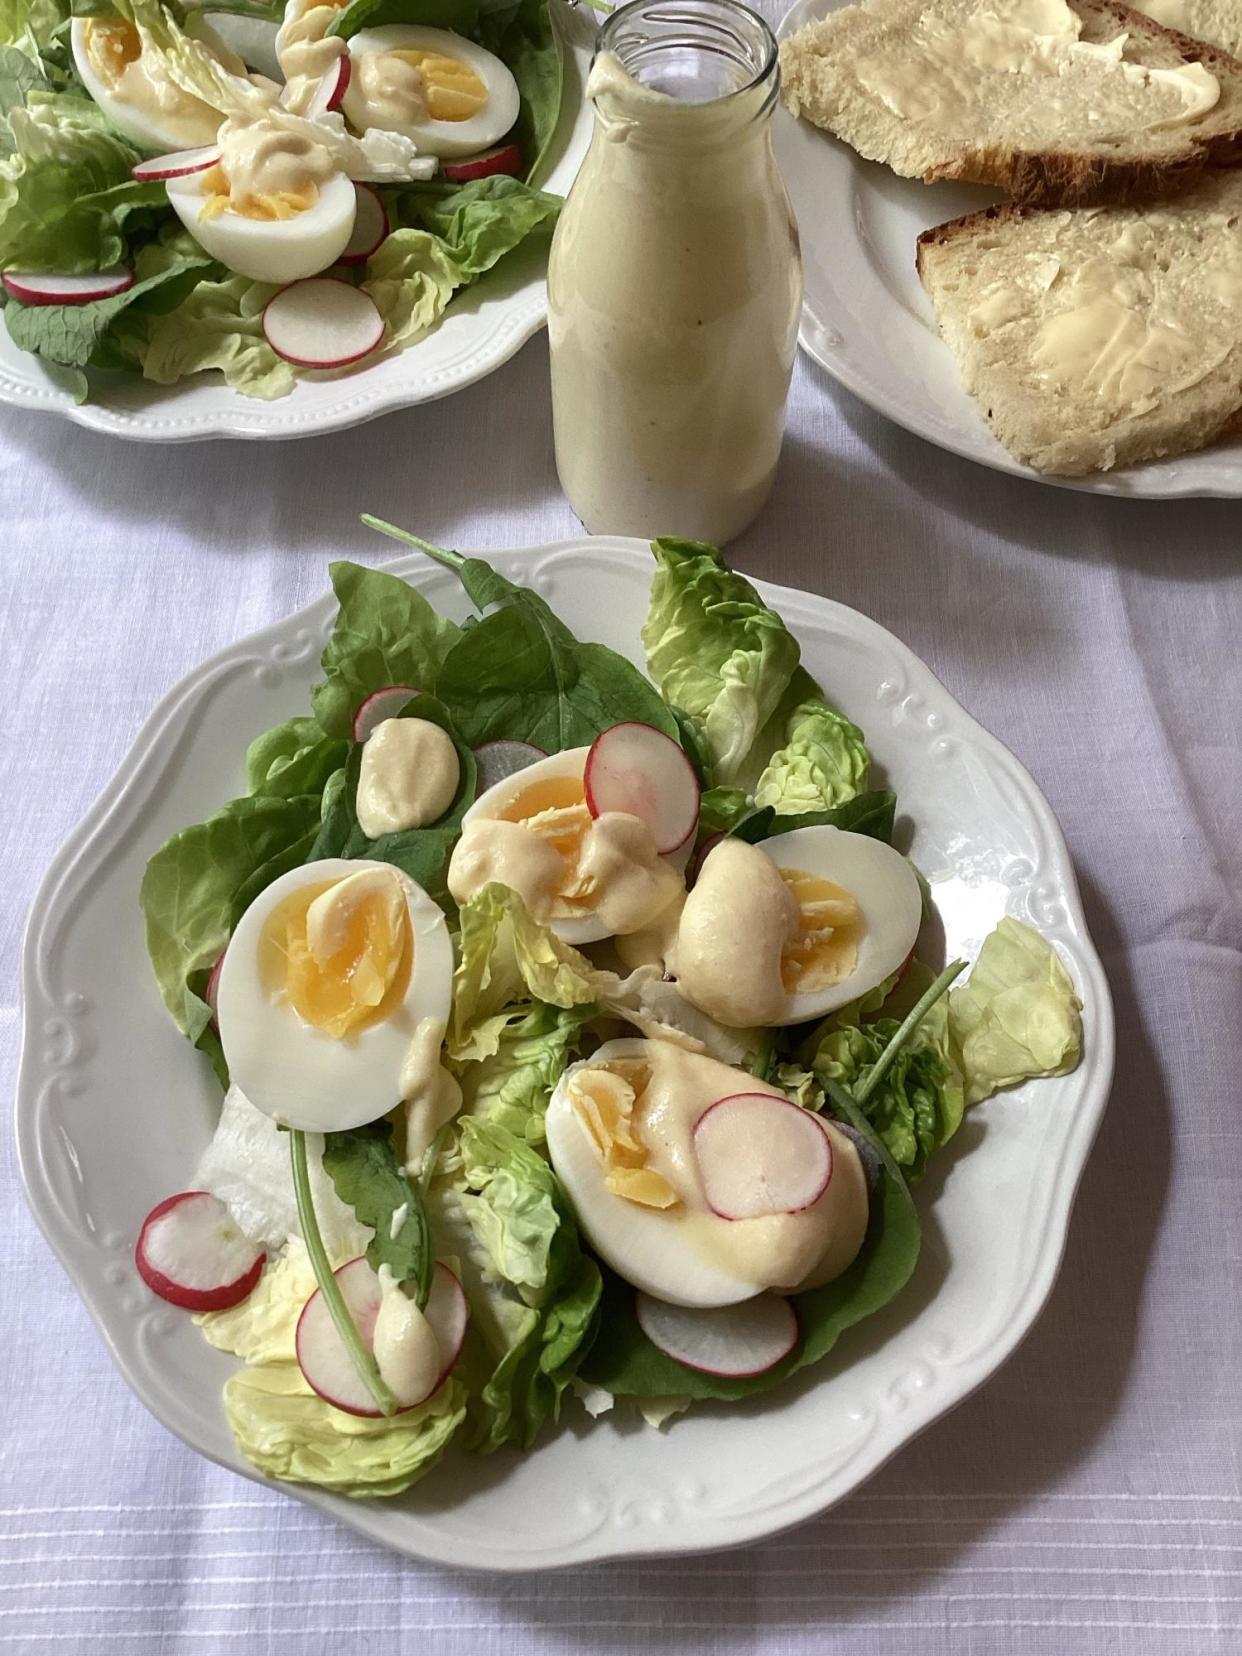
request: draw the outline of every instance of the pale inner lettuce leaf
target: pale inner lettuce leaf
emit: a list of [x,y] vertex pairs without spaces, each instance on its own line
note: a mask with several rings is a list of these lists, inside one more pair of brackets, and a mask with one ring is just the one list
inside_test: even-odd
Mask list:
[[[215,1134],[199,1162],[189,1188],[209,1191],[223,1201],[244,1234],[257,1244],[274,1250],[299,1231],[291,1171],[289,1135],[255,1107],[237,1087],[231,1087],[225,1097]],[[366,1252],[373,1234],[338,1196],[333,1182],[322,1167],[323,1135],[307,1133],[306,1138],[313,1202],[327,1253],[343,1261]]]
[[541,1144],[545,1139],[544,1118],[552,1092],[571,1059],[587,1021],[596,1014],[593,1006],[562,1009],[539,1002],[514,1009],[500,1029],[495,1053],[459,1067],[463,1096],[462,1113],[498,1125],[529,1143]]
[[1053,947],[1028,925],[1007,916],[985,940],[967,981],[949,994],[949,1027],[965,1079],[966,1104],[973,1104],[1004,1088],[1033,1077],[1066,1074],[1077,1066],[1081,1052],[1081,1005],[1069,976]]
[[462,276],[437,238],[425,230],[399,229],[392,232],[368,262],[365,287],[386,322],[385,351],[397,351],[433,325],[443,313]]
[[[195,1321],[210,1345],[254,1363],[296,1363],[296,1327],[301,1311],[318,1286],[305,1243],[291,1235],[281,1255],[268,1261],[253,1292],[237,1306],[196,1316]],[[345,1262],[350,1255],[339,1249],[328,1251],[334,1266]]]
[[[834,808],[854,798],[866,788],[869,758],[862,731],[816,695],[799,702],[788,716],[782,736],[782,746],[772,754],[755,787],[755,804],[760,807],[771,806],[780,816],[792,816]],[[795,684],[807,676],[800,671],[795,676]]]
[[295,369],[272,351],[263,334],[262,313],[276,287],[231,274],[218,281],[201,281],[176,309],[154,319],[142,358],[143,377],[157,384],[168,385],[197,372],[213,369],[221,371],[227,384],[249,396],[269,400],[288,394],[296,383]]

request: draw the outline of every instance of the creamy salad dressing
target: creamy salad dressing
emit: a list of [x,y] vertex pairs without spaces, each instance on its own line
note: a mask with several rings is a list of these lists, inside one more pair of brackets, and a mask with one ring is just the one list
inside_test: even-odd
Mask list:
[[[140,36],[132,24],[124,20],[91,18],[85,23],[85,50],[89,64],[117,101],[154,118],[188,148],[211,144],[221,124],[221,114],[162,75],[157,64],[143,54]],[[234,62],[239,73],[243,68],[239,59]]]
[[799,907],[772,860],[756,847],[731,836],[721,841],[707,856],[682,912],[669,966],[685,999],[721,1022],[736,1028],[775,1022],[785,1010],[786,994],[781,971],[783,954],[798,925]]
[[230,117],[221,125],[217,138],[220,148],[220,161],[204,178],[205,213],[209,213],[215,199],[242,216],[270,219],[286,218],[311,207],[318,198],[319,188],[339,170],[327,148],[264,117]]
[[713,1059],[668,1042],[649,1041],[641,1059],[612,1059],[603,1067],[626,1075],[637,1092],[632,1120],[645,1151],[644,1167],[664,1179],[679,1198],[660,1215],[702,1259],[762,1289],[790,1290],[831,1280],[851,1263],[863,1241],[868,1217],[867,1183],[855,1145],[830,1122],[820,1120],[833,1148],[833,1175],[820,1199],[803,1211],[728,1221],[710,1211],[693,1146],[693,1129],[700,1116],[717,1100],[744,1091],[784,1098],[785,1093]]
[[462,1105],[462,1092],[456,1078],[443,1066],[441,1053],[446,1027],[443,1021],[429,1017],[419,1021],[400,1074],[400,1088],[405,1107],[405,1165],[408,1173],[421,1174],[424,1159],[441,1128],[454,1118]]
[[449,809],[460,783],[460,762],[455,745],[446,730],[424,718],[387,719],[376,726],[363,747],[355,805],[359,826],[370,839],[433,823]]
[[304,114],[317,85],[340,58],[348,53],[348,43],[341,38],[327,36],[326,32],[339,14],[340,6],[316,0],[295,0],[287,9],[276,43],[277,57],[286,81],[284,100],[287,107],[296,114]]
[[557,465],[569,502],[590,531],[654,536],[676,524],[679,533],[723,544],[741,531],[760,509],[770,490],[782,441],[785,403],[794,355],[802,286],[796,227],[771,150],[768,124],[775,68],[750,85],[740,65],[728,96],[692,103],[639,83],[615,53],[604,48],[595,60],[586,89],[598,116],[592,145],[558,224],[549,264],[549,324]]
[[400,1404],[408,1406],[418,1403],[428,1396],[440,1373],[442,1357],[436,1335],[424,1313],[395,1279],[387,1264],[379,1266],[378,1276],[381,1290],[381,1299],[373,1334],[373,1352],[380,1375]]

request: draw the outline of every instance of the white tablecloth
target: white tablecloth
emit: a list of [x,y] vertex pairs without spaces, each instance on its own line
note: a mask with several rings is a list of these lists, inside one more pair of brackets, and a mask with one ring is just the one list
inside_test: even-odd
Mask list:
[[[786,452],[772,505],[732,554],[746,571],[816,590],[867,611],[907,641],[1035,774],[1065,826],[1118,1007],[1117,1086],[1078,1201],[1062,1276],[1035,1331],[1001,1373],[846,1503],[804,1529],[734,1555],[498,1579],[402,1562],[292,1502],[206,1464],[164,1432],[129,1394],[23,1205],[9,1136],[0,1151],[8,1262],[0,1275],[0,1644],[41,1656],[311,1656],[408,1650],[447,1656],[659,1651],[1040,1656],[1234,1656],[1242,1646],[1242,1136],[1241,784],[1242,511],[1231,503],[1131,504],[1031,485],[961,463],[874,417],[803,360],[797,369]],[[392,549],[357,524],[366,509],[465,548],[537,543],[576,532],[552,466],[545,344],[540,339],[483,386],[334,438],[287,445],[126,446],[37,416],[0,413],[3,633],[0,655],[0,1071],[10,1095],[18,1048],[17,961],[23,920],[44,865],[108,779],[155,700],[210,652],[323,592],[330,556],[382,561]]]

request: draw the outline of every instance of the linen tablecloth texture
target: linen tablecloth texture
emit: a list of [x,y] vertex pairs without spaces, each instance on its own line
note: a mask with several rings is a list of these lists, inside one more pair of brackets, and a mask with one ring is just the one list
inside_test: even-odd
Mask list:
[[[883,422],[801,360],[796,371],[786,452],[771,507],[732,552],[744,571],[826,594],[866,611],[903,638],[1036,775],[1066,831],[1118,1010],[1117,1085],[1081,1189],[1061,1277],[1032,1335],[996,1377],[829,1516],[735,1554],[503,1578],[404,1562],[294,1502],[212,1467],[171,1438],[130,1395],[21,1201],[10,1134],[0,1141],[7,1263],[1,1274],[0,1645],[49,1656],[310,1656],[407,1650],[452,1656],[671,1651],[866,1656],[1224,1655],[1242,1650],[1241,1316],[1242,1159],[1238,1123],[1242,1012],[1239,726],[1242,721],[1242,513],[1236,503],[1128,503],[1041,487],[970,466]],[[282,445],[130,446],[22,412],[0,415],[4,515],[0,667],[1,1075],[11,1097],[18,1047],[17,959],[24,918],[45,865],[118,765],[154,701],[208,654],[323,593],[330,556],[381,562],[393,549],[357,525],[364,508],[465,549],[537,543],[577,532],[552,467],[545,346],[540,339],[488,382],[450,400],[325,439]]]

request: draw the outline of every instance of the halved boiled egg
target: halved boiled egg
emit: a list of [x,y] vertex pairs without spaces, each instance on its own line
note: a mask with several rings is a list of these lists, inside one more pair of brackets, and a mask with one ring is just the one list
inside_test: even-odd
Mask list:
[[870,991],[899,969],[913,948],[922,919],[921,893],[913,869],[902,855],[879,840],[827,826],[808,826],[750,846],[735,838],[722,839],[706,856],[682,912],[668,962],[684,999],[731,1027],[785,1026],[821,1017]]
[[[683,872],[692,848],[689,842],[668,856],[659,856],[651,829],[636,817],[614,812],[596,819],[587,801],[583,774],[590,748],[579,747],[548,756],[501,780],[481,794],[463,817],[462,834],[450,861],[448,883],[455,900],[462,903],[492,881],[509,886],[521,897],[534,916],[570,945],[598,942],[623,930],[638,930],[680,897]],[[646,905],[647,915],[631,926],[628,922]]]
[[263,282],[286,283],[315,275],[332,265],[350,242],[357,209],[357,192],[352,181],[341,172],[320,181],[308,180],[301,190],[243,196],[231,187],[220,165],[208,170],[166,180],[168,200],[182,222],[207,253],[239,274]]
[[[162,76],[158,66],[144,56],[140,35],[132,23],[115,16],[85,16],[72,19],[70,39],[74,62],[85,89],[118,131],[138,147],[158,152],[198,147],[212,142],[224,118],[221,113]],[[194,31],[197,40],[232,73],[244,74],[245,66],[210,27],[199,20]]]
[[326,859],[294,869],[267,887],[246,910],[230,939],[217,986],[217,1018],[231,1080],[256,1107],[282,1124],[310,1131],[342,1130],[378,1119],[403,1101],[407,1088],[403,1073],[421,1024],[447,1021],[451,1005],[452,948],[442,911],[413,880],[391,865],[367,860]]
[[424,153],[449,158],[472,155],[496,143],[510,131],[518,117],[520,98],[514,75],[499,58],[474,42],[445,29],[396,25],[359,31],[348,41],[353,70],[342,108],[348,120],[360,132],[372,127],[400,133],[412,139]]
[[[854,1260],[867,1229],[869,1203],[866,1176],[854,1144],[835,1124],[804,1111],[777,1089],[716,1060],[665,1041],[634,1038],[606,1042],[591,1057],[567,1068],[553,1095],[545,1120],[549,1155],[587,1241],[609,1266],[634,1287],[675,1305],[709,1307],[740,1303],[768,1289],[796,1291],[831,1281]],[[749,1192],[744,1210],[727,1217],[717,1191]],[[805,1147],[808,1139],[820,1170],[808,1189]],[[790,1112],[791,1132],[772,1131],[770,1116]],[[710,1136],[701,1129],[709,1115],[713,1125]]]

